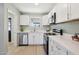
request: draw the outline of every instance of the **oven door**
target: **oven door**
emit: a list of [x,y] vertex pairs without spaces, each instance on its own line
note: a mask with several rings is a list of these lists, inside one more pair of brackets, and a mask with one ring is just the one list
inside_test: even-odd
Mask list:
[[49,38],[46,34],[44,37],[44,44],[45,42],[44,46],[44,50],[47,56],[48,54],[48,44]]

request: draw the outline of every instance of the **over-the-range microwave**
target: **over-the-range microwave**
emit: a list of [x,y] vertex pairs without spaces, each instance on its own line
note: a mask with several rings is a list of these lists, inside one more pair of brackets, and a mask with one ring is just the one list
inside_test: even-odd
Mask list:
[[49,24],[56,24],[56,12],[54,12],[54,13],[51,17],[51,23]]

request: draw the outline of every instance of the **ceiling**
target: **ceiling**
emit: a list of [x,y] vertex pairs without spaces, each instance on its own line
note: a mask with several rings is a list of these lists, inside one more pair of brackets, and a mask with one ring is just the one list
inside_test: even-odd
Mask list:
[[52,9],[55,5],[55,3],[40,3],[37,5],[36,5],[33,3],[14,3],[13,5],[22,13],[37,14],[43,14],[48,13],[51,9],[52,11]]

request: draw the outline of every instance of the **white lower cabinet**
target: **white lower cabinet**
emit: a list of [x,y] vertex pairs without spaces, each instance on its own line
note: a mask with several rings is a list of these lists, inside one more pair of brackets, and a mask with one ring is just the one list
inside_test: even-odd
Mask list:
[[43,44],[43,33],[35,33],[35,38],[34,43],[37,44]]
[[49,48],[50,50],[49,55],[66,55],[67,54],[67,50],[59,45],[54,44]]
[[74,53],[72,53],[72,52],[68,50],[68,55],[74,55]]
[[37,33],[33,32],[35,33],[29,33],[28,37],[29,36],[28,38],[29,40],[29,45],[36,45],[43,44],[43,33]]
[[65,48],[65,47],[60,45],[59,43],[55,41],[50,38],[49,39],[49,55],[72,55],[72,53]]
[[30,45],[34,44],[34,34],[33,33],[29,33],[28,36],[28,40],[29,38],[28,43]]
[[[64,43],[64,45],[60,42],[59,44],[59,40],[61,40],[53,36],[53,38],[51,37],[49,37],[49,55],[74,55],[73,51],[68,48],[67,49],[67,45],[66,47]],[[63,40],[62,42],[64,42]]]

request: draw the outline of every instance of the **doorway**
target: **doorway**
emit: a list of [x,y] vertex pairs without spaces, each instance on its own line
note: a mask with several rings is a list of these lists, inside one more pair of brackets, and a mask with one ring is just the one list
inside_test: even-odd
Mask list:
[[13,23],[14,15],[12,13],[8,12],[8,45],[9,45],[13,44]]

